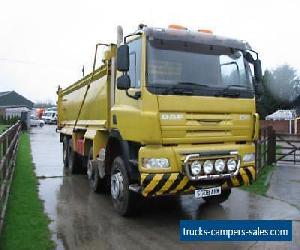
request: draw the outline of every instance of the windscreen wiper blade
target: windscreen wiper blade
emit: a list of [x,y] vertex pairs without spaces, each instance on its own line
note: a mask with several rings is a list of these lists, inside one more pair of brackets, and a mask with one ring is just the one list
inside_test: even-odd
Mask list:
[[204,88],[209,88],[209,86],[205,84],[196,83],[192,82],[178,82],[174,84],[167,84],[169,85],[164,84],[160,85],[156,84],[149,84],[148,87],[152,88],[163,89],[163,94],[167,94],[171,93],[178,94],[193,95],[196,88],[194,87],[199,87],[201,88],[206,87]]
[[[174,85],[173,85],[166,89],[166,92],[169,93],[171,91],[176,94],[181,94],[190,95],[194,94],[195,87],[209,87],[208,85],[204,84],[197,83],[193,82],[178,82]],[[189,86],[188,87],[188,88],[185,87]],[[190,87],[191,85],[192,87],[192,88]]]
[[176,86],[175,84],[174,86],[168,87],[165,89],[164,94],[174,93],[175,94],[179,94],[192,95],[194,93],[192,89],[188,89]]
[[[225,88],[219,91],[214,95],[218,97],[220,96],[229,97],[239,97],[241,93],[240,92],[237,88],[249,90],[249,88],[247,86],[235,84],[232,84],[225,87]],[[234,90],[230,90],[233,88],[234,88]]]
[[189,86],[189,85],[192,86],[207,87],[210,87],[206,84],[204,84],[192,82],[177,82],[177,85],[176,83],[175,87],[178,86],[186,85]]

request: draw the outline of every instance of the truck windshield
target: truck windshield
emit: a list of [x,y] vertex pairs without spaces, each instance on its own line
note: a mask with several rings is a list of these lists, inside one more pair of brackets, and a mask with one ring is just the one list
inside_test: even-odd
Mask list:
[[206,45],[181,41],[154,39],[148,39],[147,50],[147,87],[149,91],[156,94],[179,95],[225,96],[230,97],[253,98],[253,91],[251,71],[248,62],[244,59],[242,51],[226,47]]

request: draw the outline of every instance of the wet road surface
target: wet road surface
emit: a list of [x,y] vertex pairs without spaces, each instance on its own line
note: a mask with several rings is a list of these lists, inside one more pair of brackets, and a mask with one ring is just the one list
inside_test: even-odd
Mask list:
[[[80,175],[71,176],[63,172],[62,157],[62,146],[59,142],[59,136],[55,131],[55,126],[46,126],[42,128],[34,128],[31,132],[31,143],[33,159],[36,166],[36,172],[39,177],[39,194],[45,205],[45,210],[52,221],[50,228],[53,233],[53,239],[57,244],[57,249],[194,249],[300,249],[300,211],[296,206],[274,198],[258,196],[238,189],[234,189],[229,199],[220,206],[208,206],[201,200],[196,200],[191,196],[183,196],[179,198],[159,199],[148,200],[143,205],[140,213],[135,218],[124,218],[119,216],[113,211],[109,194],[95,194],[90,189],[86,176]],[[184,243],[179,241],[179,219],[288,219],[293,220],[293,242],[227,242],[223,243],[208,242]]]
[[277,166],[272,175],[270,187],[268,191],[268,196],[273,197],[276,199],[283,200],[292,205],[296,206],[300,211],[300,166],[295,165],[290,163],[286,164],[282,164]]

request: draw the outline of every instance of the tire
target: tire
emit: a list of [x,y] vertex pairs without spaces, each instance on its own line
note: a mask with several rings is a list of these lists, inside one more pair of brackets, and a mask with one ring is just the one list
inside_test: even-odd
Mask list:
[[40,123],[40,127],[43,127],[45,125],[42,123]]
[[222,190],[221,194],[220,195],[205,197],[202,198],[207,202],[205,203],[212,204],[219,204],[227,200],[229,197],[231,193],[231,189],[225,189],[227,190]]
[[70,173],[73,174],[80,174],[81,164],[79,160],[79,158],[75,151],[73,150],[72,139],[70,139],[68,145],[68,168]]
[[64,168],[68,168],[68,156],[69,158],[68,154],[69,150],[68,149],[69,145],[68,142],[69,142],[67,138],[64,138],[63,141],[63,162]]
[[89,180],[90,186],[94,192],[98,193],[102,193],[106,191],[107,189],[107,183],[106,178],[100,178],[99,173],[99,171],[97,167],[93,167],[91,162],[93,159],[93,148],[91,148],[89,152],[87,163],[87,175]]
[[115,209],[121,216],[127,216],[134,215],[137,211],[138,195],[135,193],[129,190],[129,178],[124,161],[120,156],[119,156],[114,159],[111,171],[111,192],[112,202]]

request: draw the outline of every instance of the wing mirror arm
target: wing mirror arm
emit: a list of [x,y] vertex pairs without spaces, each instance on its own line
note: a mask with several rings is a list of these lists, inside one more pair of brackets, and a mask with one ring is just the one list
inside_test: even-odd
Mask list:
[[117,88],[121,90],[125,90],[127,96],[136,100],[138,100],[141,96],[141,91],[137,91],[134,95],[131,95],[128,90],[129,90],[131,83],[130,77],[129,77],[128,73],[130,61],[129,60],[129,47],[127,44],[123,44],[118,47],[117,56],[117,67],[118,71],[124,72],[122,76],[118,77],[117,82]]
[[254,69],[254,75],[253,80],[254,84],[255,92],[258,96],[262,95],[264,91],[264,89],[262,85],[263,76],[262,72],[261,61],[258,56],[258,54],[256,51],[250,50],[256,55],[256,59],[255,60],[250,52],[248,52],[244,53],[244,56],[247,61],[253,65]]

